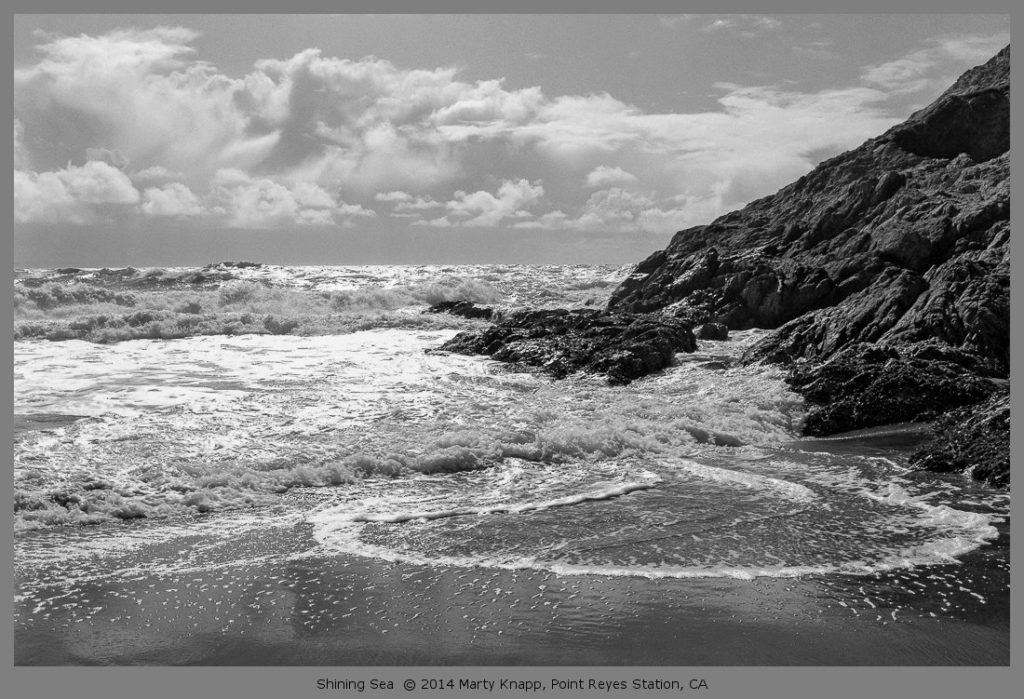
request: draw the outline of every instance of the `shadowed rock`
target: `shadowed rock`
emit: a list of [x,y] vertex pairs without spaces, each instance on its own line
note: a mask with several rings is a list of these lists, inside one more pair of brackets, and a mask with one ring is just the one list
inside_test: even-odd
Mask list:
[[911,456],[911,463],[919,469],[941,472],[970,472],[974,478],[1000,487],[1009,485],[1010,453],[1009,391],[999,390],[983,403],[959,409],[945,415],[933,424],[934,440]]
[[670,365],[676,352],[693,352],[696,348],[696,340],[690,328],[680,321],[656,316],[605,312],[590,309],[572,310],[557,309],[514,312],[484,331],[461,333],[441,346],[440,350],[468,354],[484,354],[497,360],[538,367],[558,379],[578,371],[589,371],[606,375],[610,384],[626,384],[635,379]]
[[722,341],[727,340],[729,335],[727,326],[720,323],[705,323],[696,330],[696,337],[700,339]]
[[963,367],[954,361],[934,356],[921,356],[902,348],[864,343],[850,346],[822,363],[810,363],[796,366],[786,381],[812,404],[805,420],[804,433],[819,436],[849,430],[851,425],[869,427],[902,422],[934,419],[946,411],[985,399],[997,389],[992,381],[965,372]]
[[491,320],[494,315],[494,309],[484,306],[480,306],[468,301],[460,300],[458,301],[447,301],[438,303],[429,307],[425,312],[430,313],[446,313],[472,319],[478,319]]

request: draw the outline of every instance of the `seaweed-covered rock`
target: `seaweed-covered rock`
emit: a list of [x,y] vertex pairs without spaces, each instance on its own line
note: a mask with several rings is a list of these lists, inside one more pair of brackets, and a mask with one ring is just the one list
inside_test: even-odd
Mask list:
[[653,315],[604,312],[592,309],[515,311],[482,332],[462,332],[443,345],[438,350],[469,354],[485,354],[497,360],[539,367],[553,376],[560,378],[577,371],[590,371],[606,375],[610,384],[623,384],[670,365],[676,352],[693,352],[696,348],[696,340],[689,326],[680,321]]

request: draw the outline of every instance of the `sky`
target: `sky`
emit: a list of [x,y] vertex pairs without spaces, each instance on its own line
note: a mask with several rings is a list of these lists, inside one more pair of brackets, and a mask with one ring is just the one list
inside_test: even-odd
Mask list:
[[1010,41],[1008,16],[1002,15],[644,15],[177,15],[20,15],[14,17],[14,267],[192,265],[230,259],[285,264],[494,263],[633,263],[665,245],[675,231],[705,222],[783,187],[824,160],[879,134],[934,99],[966,69],[984,62]]

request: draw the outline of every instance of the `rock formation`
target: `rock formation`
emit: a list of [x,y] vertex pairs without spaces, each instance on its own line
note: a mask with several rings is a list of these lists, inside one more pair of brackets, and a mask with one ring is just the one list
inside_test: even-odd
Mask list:
[[670,365],[676,352],[693,352],[696,348],[696,340],[687,323],[653,314],[635,314],[606,312],[593,309],[517,310],[482,332],[463,332],[441,346],[438,350],[469,354],[486,354],[497,360],[538,367],[559,379],[577,371],[589,371],[606,375],[610,384],[623,384]]
[[495,315],[494,309],[484,306],[480,306],[469,301],[460,300],[454,301],[446,301],[435,304],[426,309],[425,313],[446,313],[472,319],[476,319],[491,320]]
[[967,472],[975,478],[997,486],[1008,486],[1010,478],[1010,453],[1009,392],[1001,389],[985,402],[960,408],[941,417],[933,424],[934,440],[911,456],[911,463],[919,469],[942,472]]
[[[619,312],[658,312],[692,324],[719,323],[733,329],[760,327],[776,330],[748,351],[743,361],[792,365],[791,384],[813,405],[806,428],[817,435],[896,421],[931,419],[943,411],[989,399],[1009,373],[1010,197],[1009,174],[1010,120],[1010,52],[1008,46],[985,64],[967,72],[932,104],[864,145],[828,160],[784,189],[705,225],[677,232],[667,248],[645,259],[611,297],[608,310]],[[974,450],[965,446],[958,452],[986,459],[985,465],[973,464],[972,473],[996,484],[1008,481],[1008,456],[991,459],[997,448]],[[953,417],[938,423],[939,434],[967,440],[971,432]],[[965,459],[920,458],[925,466],[966,469]],[[1008,420],[1008,407],[992,420]]]

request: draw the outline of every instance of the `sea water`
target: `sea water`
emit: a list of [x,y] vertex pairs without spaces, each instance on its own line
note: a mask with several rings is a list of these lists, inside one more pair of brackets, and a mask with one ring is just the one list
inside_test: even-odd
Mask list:
[[[900,605],[857,591],[849,580],[887,575],[933,576],[939,593],[956,581],[960,596],[984,605],[992,585],[973,587],[950,573],[964,556],[992,544],[1007,528],[1009,497],[957,477],[922,476],[908,470],[906,443],[920,431],[899,425],[833,440],[800,440],[804,403],[787,388],[780,368],[740,365],[740,354],[767,331],[734,331],[726,341],[700,341],[696,352],[678,354],[674,366],[625,386],[608,386],[602,377],[582,374],[559,380],[480,357],[434,351],[457,332],[484,328],[485,322],[424,312],[430,303],[463,298],[505,310],[524,307],[600,307],[630,267],[522,266],[279,267],[223,264],[203,269],[21,270],[15,282],[14,453],[16,628],[32,630],[62,615],[65,626],[111,616],[102,602],[83,609],[91,586],[158,577],[177,595],[191,576],[258,567],[346,561],[398,566],[405,576],[541,575],[540,594],[574,581],[638,581],[846,579],[834,603],[891,621]],[[575,590],[562,595],[563,608],[576,607],[577,630],[601,623]],[[917,609],[918,616],[951,613],[961,603],[941,594]],[[512,601],[495,588],[493,605],[507,611]],[[332,603],[327,620],[345,619]]]

